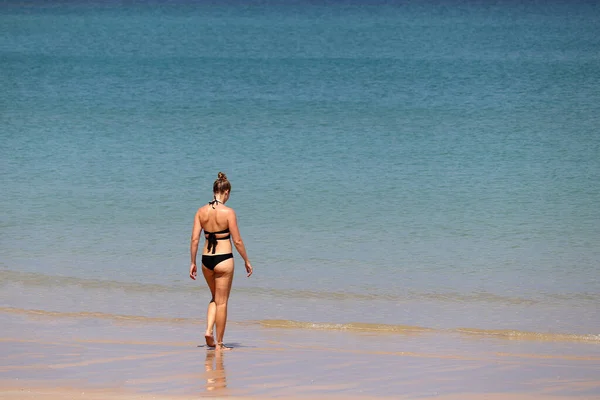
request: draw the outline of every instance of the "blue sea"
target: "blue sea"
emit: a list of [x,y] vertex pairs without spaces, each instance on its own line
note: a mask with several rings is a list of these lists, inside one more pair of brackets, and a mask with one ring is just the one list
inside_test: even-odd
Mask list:
[[247,1],[119,2],[0,2],[0,311],[128,318],[203,321],[210,295],[204,282],[189,280],[189,242],[195,210],[212,199],[212,184],[221,170],[232,182],[231,200],[255,273],[248,279],[238,254],[228,318],[238,323],[322,329],[396,330],[406,328],[600,342],[600,7],[595,2],[537,1]]

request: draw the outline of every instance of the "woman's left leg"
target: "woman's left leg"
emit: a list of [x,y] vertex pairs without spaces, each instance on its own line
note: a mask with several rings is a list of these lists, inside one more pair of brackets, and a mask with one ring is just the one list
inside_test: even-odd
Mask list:
[[205,333],[205,338],[207,346],[212,347],[216,346],[213,334],[213,330],[215,323],[216,315],[215,292],[215,273],[202,265],[202,271],[206,281],[211,293],[211,299],[208,306],[207,311],[207,325]]

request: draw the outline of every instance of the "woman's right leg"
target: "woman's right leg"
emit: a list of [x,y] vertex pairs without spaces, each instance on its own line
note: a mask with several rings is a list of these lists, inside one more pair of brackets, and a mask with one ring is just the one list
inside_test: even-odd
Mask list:
[[214,269],[215,279],[215,296],[214,298],[216,306],[216,329],[217,349],[222,348],[224,334],[227,320],[227,305],[232,283],[234,272],[234,259],[231,258],[218,264]]

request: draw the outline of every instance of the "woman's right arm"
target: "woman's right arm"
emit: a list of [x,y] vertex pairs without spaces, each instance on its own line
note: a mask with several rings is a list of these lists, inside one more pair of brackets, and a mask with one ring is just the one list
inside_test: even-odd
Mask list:
[[202,230],[202,226],[200,220],[200,208],[195,215],[194,220],[193,227],[190,244],[190,254],[191,260],[189,277],[194,280],[196,279],[197,271],[196,260],[199,243],[200,235]]
[[247,276],[249,277],[253,274],[253,269],[248,258],[244,244],[240,234],[239,229],[237,223],[237,217],[234,210],[231,208],[228,218],[229,229],[232,239],[237,251],[244,260],[246,270],[248,274]]

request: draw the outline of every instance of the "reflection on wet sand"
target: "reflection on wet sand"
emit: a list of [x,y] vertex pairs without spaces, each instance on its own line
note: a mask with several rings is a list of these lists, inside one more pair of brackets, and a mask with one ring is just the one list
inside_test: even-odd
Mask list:
[[206,376],[206,391],[213,391],[226,389],[227,385],[224,364],[224,351],[212,351],[210,350],[206,352],[205,366]]

